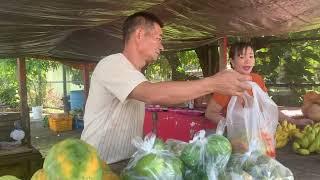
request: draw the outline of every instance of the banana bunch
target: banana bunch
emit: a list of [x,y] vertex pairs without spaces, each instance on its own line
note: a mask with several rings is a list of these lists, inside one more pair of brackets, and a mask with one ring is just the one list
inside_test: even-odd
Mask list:
[[317,123],[313,125],[308,125],[304,128],[302,132],[295,135],[296,139],[294,141],[292,145],[293,150],[297,153],[303,155],[308,155],[311,153],[315,152],[320,153],[320,123]]
[[276,148],[278,149],[284,147],[289,141],[289,140],[297,134],[301,132],[300,131],[296,126],[295,124],[290,123],[286,120],[285,120],[278,124],[276,131],[275,139],[276,141]]

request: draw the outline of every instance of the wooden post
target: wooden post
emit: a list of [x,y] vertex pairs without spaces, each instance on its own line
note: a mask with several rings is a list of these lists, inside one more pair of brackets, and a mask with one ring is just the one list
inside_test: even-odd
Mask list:
[[208,69],[209,73],[207,74],[212,75],[214,74],[214,65],[212,55],[212,49],[208,44],[207,49],[207,59],[209,68]]
[[86,102],[89,92],[90,85],[89,80],[89,69],[88,64],[83,64],[83,74],[84,90],[84,108],[82,109],[85,109],[85,106]]
[[26,65],[25,58],[17,58],[17,65],[19,85],[20,105],[20,110],[21,124],[25,132],[25,139],[26,143],[30,148],[31,146],[30,127],[30,121],[29,110],[27,102],[27,95],[26,76]]
[[63,101],[64,109],[64,113],[68,113],[69,111],[68,102],[67,93],[66,78],[66,65],[63,65],[63,70],[62,68],[63,72]]
[[219,40],[219,71],[221,71],[227,68],[227,37],[223,37],[225,38]]

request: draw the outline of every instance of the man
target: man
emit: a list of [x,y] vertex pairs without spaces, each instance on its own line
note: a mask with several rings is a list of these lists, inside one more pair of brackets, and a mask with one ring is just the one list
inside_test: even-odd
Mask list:
[[231,95],[241,95],[245,90],[251,87],[243,81],[250,80],[250,77],[242,75],[233,71],[225,71],[218,73],[214,76],[195,81],[179,82],[165,82],[153,83],[149,82],[141,72],[142,68],[156,60],[163,49],[162,40],[162,29],[163,24],[155,15],[145,12],[138,12],[128,17],[124,23],[123,32],[124,48],[122,53],[114,54],[106,57],[99,62],[92,75],[90,91],[86,105],[84,119],[84,129],[81,138],[93,146],[98,150],[100,157],[108,163],[113,163],[129,158],[136,150],[130,141],[135,137],[143,135],[144,109],[145,103],[152,104],[170,105],[184,102],[214,92]]

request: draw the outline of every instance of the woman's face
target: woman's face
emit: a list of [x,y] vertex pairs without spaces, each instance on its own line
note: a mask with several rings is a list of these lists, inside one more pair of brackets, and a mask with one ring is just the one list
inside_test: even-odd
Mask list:
[[235,56],[237,57],[232,57],[235,59],[231,59],[231,62],[234,69],[235,70],[240,73],[243,74],[250,74],[255,64],[255,61],[253,49],[250,47],[245,47],[242,52],[237,52],[239,53]]

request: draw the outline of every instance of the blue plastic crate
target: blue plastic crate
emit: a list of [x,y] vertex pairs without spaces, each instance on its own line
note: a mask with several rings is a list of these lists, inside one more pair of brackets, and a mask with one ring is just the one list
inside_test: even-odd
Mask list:
[[74,121],[74,128],[79,129],[83,129],[84,127],[84,123],[83,119],[81,119],[75,118]]

